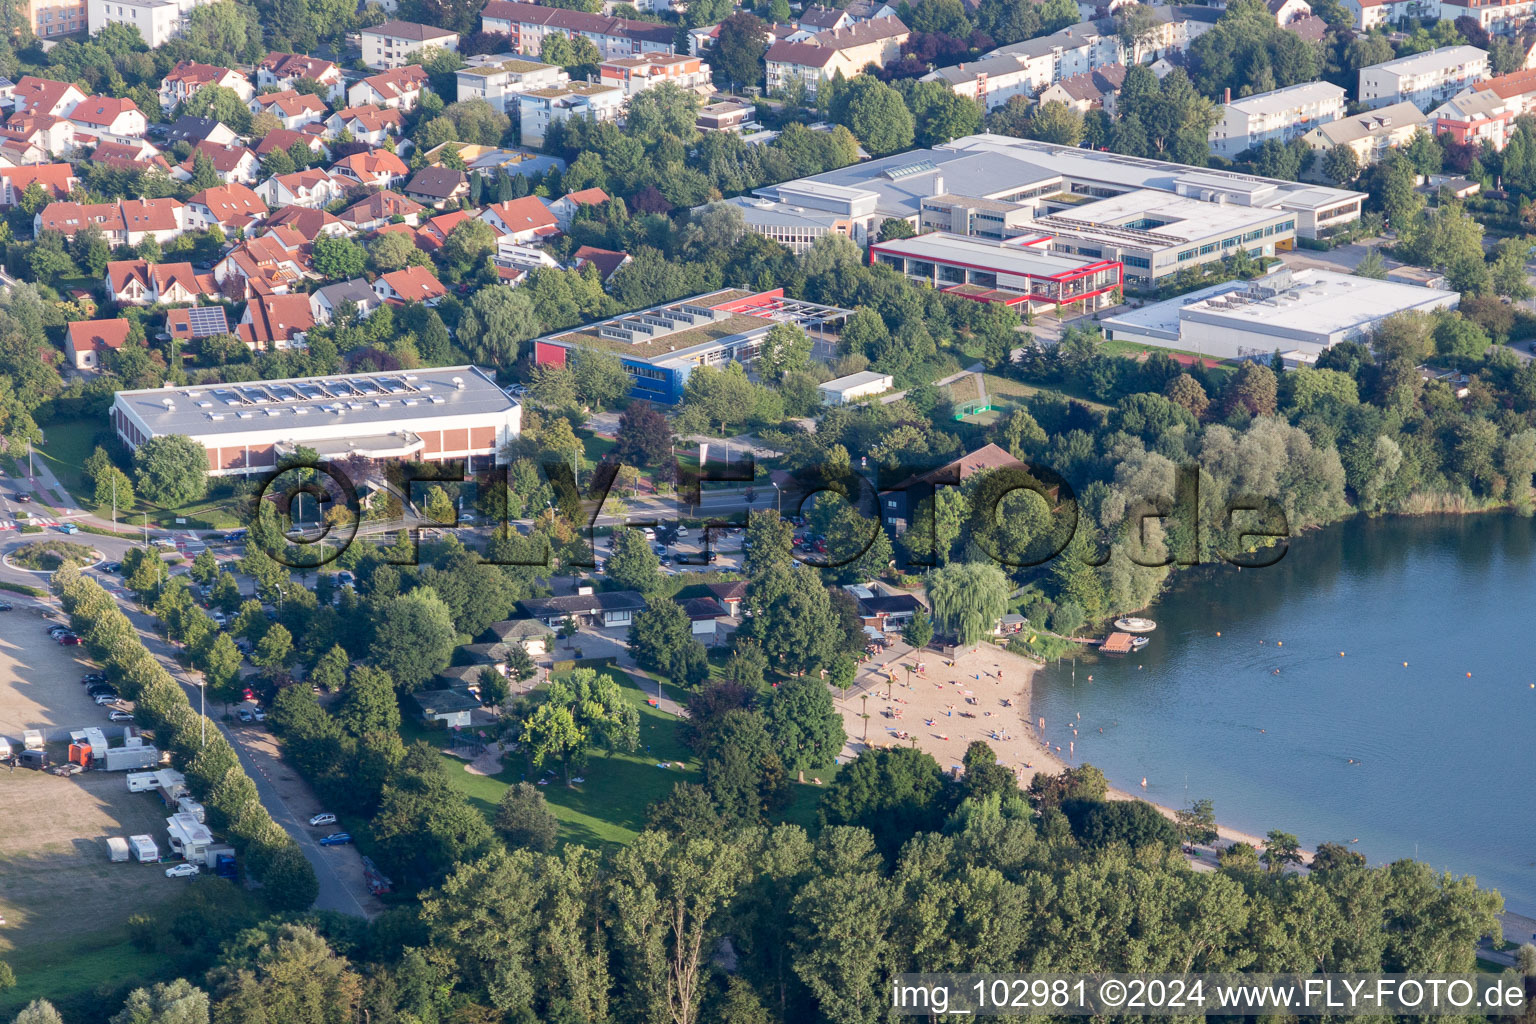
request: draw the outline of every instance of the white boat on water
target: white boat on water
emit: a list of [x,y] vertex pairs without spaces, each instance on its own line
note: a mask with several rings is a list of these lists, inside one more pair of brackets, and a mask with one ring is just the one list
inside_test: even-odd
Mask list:
[[1156,623],[1152,620],[1139,617],[1124,617],[1116,620],[1114,624],[1116,629],[1124,632],[1136,634],[1151,633],[1156,627]]

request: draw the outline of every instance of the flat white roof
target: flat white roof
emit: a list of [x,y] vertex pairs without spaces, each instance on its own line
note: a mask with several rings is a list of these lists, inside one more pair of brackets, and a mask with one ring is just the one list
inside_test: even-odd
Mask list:
[[1362,73],[1374,70],[1384,70],[1403,76],[1417,75],[1463,64],[1488,60],[1488,51],[1468,45],[1455,45],[1398,58],[1359,69]]
[[819,385],[819,389],[843,392],[873,384],[883,382],[888,386],[893,383],[893,376],[868,370],[827,381]]
[[1081,270],[1091,264],[1102,262],[1100,259],[1059,253],[944,232],[933,232],[873,246],[873,250],[932,262],[964,265],[993,272],[1042,278],[1051,278]]
[[1328,82],[1308,82],[1268,92],[1256,94],[1232,101],[1228,106],[1249,114],[1281,113],[1302,105],[1344,99],[1345,90]]
[[1362,329],[1394,313],[1458,300],[1460,293],[1383,280],[1376,280],[1316,269],[1293,271],[1293,286],[1277,297],[1228,304],[1229,298],[1246,291],[1247,282],[1228,282],[1107,318],[1103,325],[1178,338],[1182,322],[1189,320],[1230,325],[1233,330],[1267,329],[1273,326],[1323,335]]
[[[1107,229],[1126,228],[1150,232],[1186,242],[1209,238],[1268,224],[1288,216],[1286,211],[1263,207],[1253,207],[1232,203],[1214,203],[1152,190],[1138,190],[1055,213],[1050,216],[1100,225]],[[1049,231],[1050,218],[1043,218],[1043,230]],[[1160,222],[1148,226],[1147,219]]]
[[408,424],[447,415],[507,413],[518,407],[485,371],[471,365],[274,380],[261,380],[117,392],[115,405],[127,409],[155,435],[182,434],[190,436],[314,426],[325,422],[336,426],[338,434],[379,433],[382,425]]

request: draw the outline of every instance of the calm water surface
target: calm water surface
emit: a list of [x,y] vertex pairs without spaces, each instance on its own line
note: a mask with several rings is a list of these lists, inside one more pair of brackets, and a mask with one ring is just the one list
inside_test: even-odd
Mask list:
[[1135,789],[1146,776],[1148,798],[1172,807],[1208,796],[1222,824],[1261,835],[1273,827],[1296,833],[1305,845],[1353,839],[1374,865],[1409,855],[1503,892],[1509,909],[1536,913],[1536,688],[1536,521],[1509,515],[1359,520],[1303,536],[1273,568],[1215,573],[1182,583],[1147,613],[1159,623],[1149,648],[1124,658],[1078,663],[1075,682],[1066,662],[1037,676],[1033,715],[1046,717],[1048,736],[1065,751],[1077,723],[1076,761],[1092,761],[1120,788]]

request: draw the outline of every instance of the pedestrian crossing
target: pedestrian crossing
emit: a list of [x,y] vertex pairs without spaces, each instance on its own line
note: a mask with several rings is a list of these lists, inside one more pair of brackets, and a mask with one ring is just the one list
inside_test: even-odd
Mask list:
[[24,525],[33,525],[41,527],[56,527],[60,525],[60,520],[48,517],[33,517],[23,521],[0,519],[0,532],[15,530]]

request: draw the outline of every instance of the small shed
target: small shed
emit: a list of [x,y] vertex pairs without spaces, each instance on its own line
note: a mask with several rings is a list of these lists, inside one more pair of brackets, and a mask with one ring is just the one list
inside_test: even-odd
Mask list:
[[440,721],[449,727],[466,727],[471,724],[473,712],[481,707],[481,701],[463,688],[419,691],[412,696],[420,709],[423,722]]
[[718,619],[727,615],[726,607],[713,596],[688,599],[681,604],[691,623],[691,631],[694,636],[714,636],[717,631]]
[[891,390],[894,386],[894,379],[891,375],[866,370],[822,383],[817,387],[823,402],[830,405],[846,404],[862,398],[880,394]]
[[536,658],[544,656],[547,652],[547,639],[551,632],[549,627],[533,618],[519,618],[505,620],[492,624],[490,629],[501,643],[508,645],[517,644],[531,657]]
[[110,862],[115,863],[127,862],[130,857],[130,847],[128,841],[121,837],[110,837],[106,840]]

